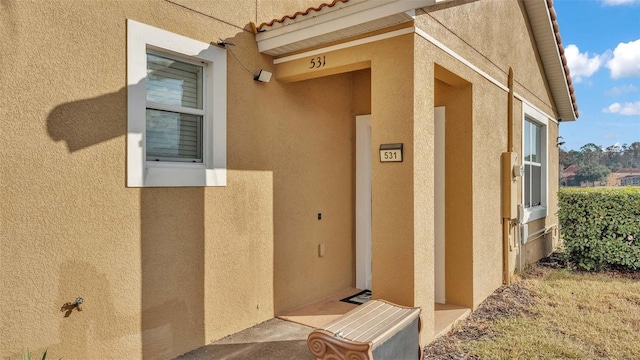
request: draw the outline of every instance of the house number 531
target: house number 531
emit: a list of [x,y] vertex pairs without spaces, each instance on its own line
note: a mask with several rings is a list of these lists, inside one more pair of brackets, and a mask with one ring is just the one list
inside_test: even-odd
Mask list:
[[310,59],[310,65],[309,69],[318,68],[324,67],[326,64],[326,55],[322,55],[324,56],[315,57]]

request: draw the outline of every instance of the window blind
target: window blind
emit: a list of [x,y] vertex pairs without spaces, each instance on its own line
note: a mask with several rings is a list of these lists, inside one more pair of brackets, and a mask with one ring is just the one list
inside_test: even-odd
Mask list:
[[202,110],[203,67],[154,54],[148,53],[147,60],[146,97],[147,101],[146,120],[146,153],[148,161],[181,161],[202,162],[202,125],[203,121]]
[[164,111],[152,109],[147,109],[146,150],[147,160],[159,161],[163,160],[168,161],[188,161],[201,162],[202,156],[202,116]]

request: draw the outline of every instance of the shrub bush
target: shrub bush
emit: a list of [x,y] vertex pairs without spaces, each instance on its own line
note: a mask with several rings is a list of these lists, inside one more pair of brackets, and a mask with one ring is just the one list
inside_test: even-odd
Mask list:
[[563,257],[575,267],[584,270],[604,270],[609,269],[635,271],[640,269],[640,188],[604,188],[600,189],[588,188],[564,188],[559,190],[559,217],[561,233],[565,245],[562,251]]

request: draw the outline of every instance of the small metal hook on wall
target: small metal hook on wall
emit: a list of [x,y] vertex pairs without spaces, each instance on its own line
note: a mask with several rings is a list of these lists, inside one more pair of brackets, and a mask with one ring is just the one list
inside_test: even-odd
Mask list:
[[84,299],[81,297],[77,297],[75,301],[73,302],[68,302],[63,305],[60,310],[61,312],[65,312],[64,318],[65,317],[69,317],[73,310],[77,308],[77,311],[82,311],[82,304],[84,303]]

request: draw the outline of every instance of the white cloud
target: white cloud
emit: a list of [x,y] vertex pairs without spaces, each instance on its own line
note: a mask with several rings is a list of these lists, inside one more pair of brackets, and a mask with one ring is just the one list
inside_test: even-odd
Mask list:
[[616,87],[614,87],[607,91],[606,94],[610,96],[617,96],[637,91],[638,89],[635,85],[631,84],[627,85],[624,85]]
[[565,49],[565,54],[572,78],[576,82],[581,82],[585,78],[589,77],[595,73],[600,67],[605,59],[605,55],[592,55],[587,52],[580,53],[579,48],[573,44],[569,44]]
[[602,0],[602,3],[607,6],[611,6],[628,5],[632,5],[640,3],[640,0]]
[[615,104],[611,104],[608,108],[604,109],[603,108],[603,112],[612,113],[618,113],[620,109],[621,105],[620,103],[613,103]]
[[603,112],[608,113],[615,113],[623,115],[640,115],[640,101],[631,103],[631,102],[622,104],[617,102],[610,105],[607,108],[603,109]]
[[610,69],[612,78],[631,77],[636,77],[640,76],[640,39],[626,43],[619,43],[613,52],[613,58],[606,63],[606,67]]

